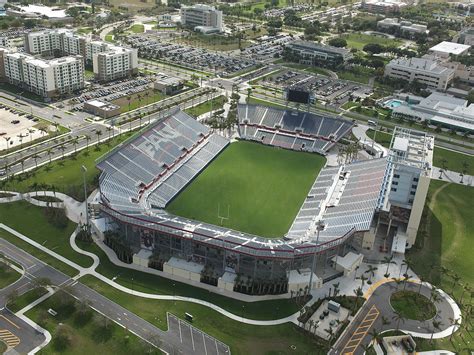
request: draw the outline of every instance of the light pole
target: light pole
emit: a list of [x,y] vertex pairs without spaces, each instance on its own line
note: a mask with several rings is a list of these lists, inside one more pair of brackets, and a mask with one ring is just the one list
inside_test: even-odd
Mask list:
[[319,241],[319,237],[320,231],[324,229],[324,221],[320,220],[316,222],[316,226],[317,236],[315,250],[313,254],[312,262],[312,266],[310,272],[310,277],[309,282],[308,293],[310,293],[312,289],[312,283],[315,266],[316,260],[317,248]]
[[87,190],[86,177],[87,169],[83,164],[81,167],[83,174],[84,195],[85,201],[85,207],[86,225],[86,233],[89,234],[89,218],[88,211],[87,194]]

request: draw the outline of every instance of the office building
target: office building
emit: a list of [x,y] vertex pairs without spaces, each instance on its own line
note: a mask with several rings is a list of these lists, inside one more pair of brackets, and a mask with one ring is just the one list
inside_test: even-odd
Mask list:
[[399,58],[392,60],[386,65],[384,75],[391,78],[404,80],[410,82],[416,81],[427,86],[429,88],[444,91],[454,78],[455,76],[455,70],[441,65],[438,61],[432,59],[420,58]]
[[362,10],[372,13],[389,14],[399,13],[401,9],[407,6],[407,3],[401,1],[395,0],[363,0],[360,6]]
[[286,44],[286,50],[290,52],[290,57],[302,64],[313,65],[313,66],[318,65],[332,67],[338,67],[354,56],[352,54],[348,49],[318,44],[313,42],[305,41],[296,41]]
[[197,4],[192,6],[183,6],[181,9],[181,22],[183,26],[194,29],[195,27],[206,28],[215,28],[219,30],[217,31],[222,31],[223,27],[223,18],[222,11],[217,10],[215,7],[207,5],[201,4]]
[[18,86],[45,98],[50,98],[73,92],[84,88],[84,64],[82,56],[71,56],[48,60],[35,58],[34,56],[22,53],[8,53],[4,53],[3,62],[5,80],[11,84]]
[[427,25],[415,24],[409,21],[401,21],[397,18],[386,18],[377,22],[377,29],[382,32],[386,32],[397,36],[404,37],[412,38],[420,35],[428,34]]
[[448,58],[452,55],[465,55],[469,53],[470,45],[460,44],[458,43],[444,41],[430,48],[429,52],[434,55],[443,58]]

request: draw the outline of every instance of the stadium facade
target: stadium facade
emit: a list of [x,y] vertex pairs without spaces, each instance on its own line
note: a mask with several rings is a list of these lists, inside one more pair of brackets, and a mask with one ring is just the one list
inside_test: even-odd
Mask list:
[[[195,178],[230,142],[178,109],[162,117],[157,117],[157,121],[116,148],[99,160],[97,166],[102,172],[100,178],[100,209],[106,221],[105,241],[123,261],[158,270],[165,276],[170,275],[184,282],[214,285],[218,289],[255,295],[268,294],[294,294],[307,291],[312,280],[311,288],[317,287],[349,270],[338,268],[341,260],[376,247],[379,234],[386,230],[378,227],[385,223],[393,238],[393,252],[404,252],[404,248],[413,244],[426,195],[432,156],[433,138],[422,133],[408,130],[396,130],[390,154],[386,157],[323,168],[308,193],[288,233],[277,241],[173,215],[164,210],[167,204]],[[254,105],[239,105],[238,112],[240,138],[282,148],[324,154],[340,139],[351,130],[353,123],[336,117],[289,111]],[[360,262],[361,257],[352,262]]]

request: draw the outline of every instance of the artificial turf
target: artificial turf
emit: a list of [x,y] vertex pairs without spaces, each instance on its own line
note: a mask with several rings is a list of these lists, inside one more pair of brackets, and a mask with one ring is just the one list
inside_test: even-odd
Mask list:
[[233,143],[228,147],[185,189],[168,205],[167,210],[174,214],[270,238],[281,238],[288,230],[315,179],[325,162],[325,158],[316,154],[298,152],[266,146],[256,143],[242,141]]

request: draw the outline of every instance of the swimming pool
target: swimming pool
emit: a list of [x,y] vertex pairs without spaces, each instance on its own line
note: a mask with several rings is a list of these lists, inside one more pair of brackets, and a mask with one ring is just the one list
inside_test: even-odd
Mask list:
[[400,100],[394,99],[392,99],[385,102],[385,107],[393,109],[394,108],[401,106],[404,103]]

